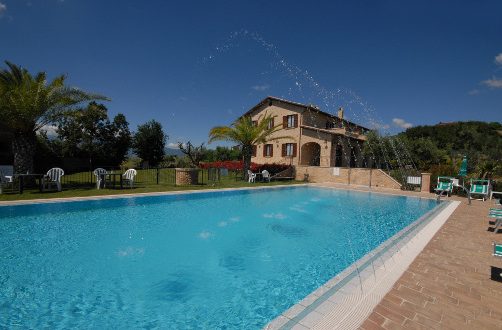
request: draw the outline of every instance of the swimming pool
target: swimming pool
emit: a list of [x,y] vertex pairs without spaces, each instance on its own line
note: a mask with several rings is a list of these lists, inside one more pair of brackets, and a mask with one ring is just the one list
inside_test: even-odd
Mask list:
[[1,303],[0,327],[121,328],[199,328],[258,329],[354,262],[437,205],[435,200],[308,187],[289,187],[258,190],[224,191],[188,194],[0,207],[0,299]]

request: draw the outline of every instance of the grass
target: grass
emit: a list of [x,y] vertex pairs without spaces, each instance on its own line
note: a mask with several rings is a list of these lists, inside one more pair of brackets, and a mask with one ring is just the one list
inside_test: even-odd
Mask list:
[[[169,184],[144,183],[140,182],[133,188],[115,189],[96,189],[95,185],[84,185],[72,187],[66,187],[63,184],[63,191],[59,192],[55,191],[45,192],[41,192],[36,188],[25,188],[23,195],[16,192],[0,194],[0,201],[30,200],[54,198],[86,197],[90,196],[115,195],[137,193],[164,192],[176,191],[193,190],[248,187],[281,185],[299,183],[296,181],[279,181],[248,183],[247,181],[237,180],[233,177],[227,177],[218,182],[212,183],[205,183],[200,185],[176,186]],[[76,175],[70,182],[75,182]]]

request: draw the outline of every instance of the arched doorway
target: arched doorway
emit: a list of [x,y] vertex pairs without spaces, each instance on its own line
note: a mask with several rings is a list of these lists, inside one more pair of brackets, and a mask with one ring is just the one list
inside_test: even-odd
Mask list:
[[357,165],[358,158],[357,154],[357,150],[353,147],[351,147],[350,156],[350,165],[348,165],[352,168],[355,168]]
[[341,144],[337,144],[335,150],[335,161],[334,166],[337,167],[342,167],[343,165],[343,147]]
[[303,144],[301,148],[301,164],[303,165],[316,166],[320,166],[320,158],[321,146],[317,143],[313,142],[309,142],[304,144]]

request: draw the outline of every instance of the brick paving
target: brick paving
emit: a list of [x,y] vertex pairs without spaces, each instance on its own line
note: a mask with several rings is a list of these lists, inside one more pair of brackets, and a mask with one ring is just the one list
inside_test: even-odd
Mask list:
[[488,208],[494,205],[491,201],[472,201],[472,205],[467,205],[466,199],[458,199],[462,202],[452,215],[387,294],[360,328],[365,330],[386,329],[502,329],[502,283],[490,280],[490,266],[502,267],[502,260],[491,256],[493,241],[502,242],[502,232],[496,233],[489,231]]

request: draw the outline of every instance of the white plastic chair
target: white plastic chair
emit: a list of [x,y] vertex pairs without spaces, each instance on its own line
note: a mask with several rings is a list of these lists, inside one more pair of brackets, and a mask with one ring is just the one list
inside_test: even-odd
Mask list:
[[11,183],[13,182],[13,179],[14,169],[12,165],[0,165],[0,172],[6,180],[6,182]]
[[248,182],[250,183],[254,183],[256,178],[256,174],[254,173],[250,170],[248,170]]
[[62,191],[61,177],[65,174],[64,173],[63,169],[59,168],[51,168],[43,178],[42,181],[43,190],[45,190],[47,185],[47,189],[49,189],[51,185],[55,185],[56,186],[58,191]]
[[135,176],[137,175],[137,171],[134,169],[128,169],[123,175],[123,181],[131,187],[129,188],[133,188]]
[[265,181],[270,182],[271,178],[270,173],[266,170],[264,170],[261,172],[262,174],[263,181],[267,180]]
[[12,190],[14,186],[13,182],[12,177],[10,177],[10,181],[7,175],[6,177],[0,169],[0,194],[2,194],[4,190],[5,187],[10,186],[11,186]]
[[107,172],[105,169],[101,168],[96,168],[93,172],[96,177],[97,190],[101,188],[101,184],[103,181],[103,187],[105,187],[106,179],[104,176]]

